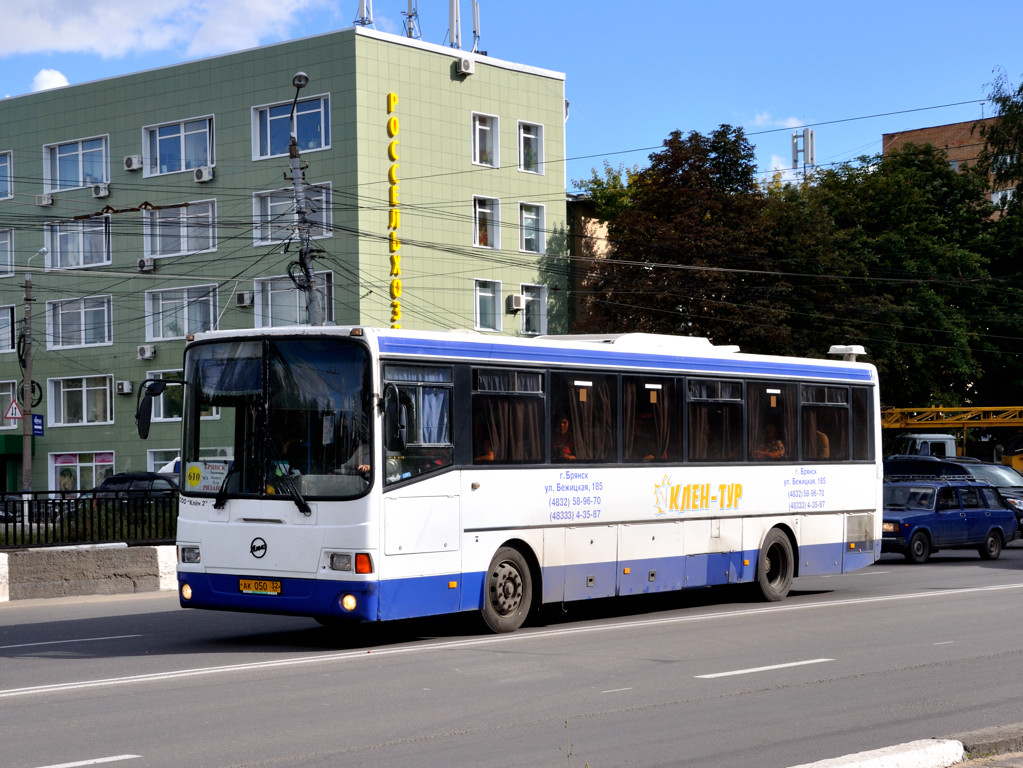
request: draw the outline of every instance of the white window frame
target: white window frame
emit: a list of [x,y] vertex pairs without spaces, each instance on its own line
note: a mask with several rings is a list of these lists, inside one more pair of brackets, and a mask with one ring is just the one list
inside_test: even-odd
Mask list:
[[[115,453],[111,451],[83,451],[76,453],[50,453],[48,457],[48,472],[50,476],[49,487],[62,491],[88,490],[97,486],[108,476],[113,474]],[[86,469],[83,482],[83,468]]]
[[[96,375],[47,379],[47,385],[49,398],[48,417],[50,427],[88,426],[114,423],[113,394],[113,375]],[[67,421],[65,412],[71,404],[65,397],[71,398],[75,396],[80,400],[82,421]],[[100,406],[90,417],[89,405],[91,401]]]
[[[294,188],[288,188],[258,192],[253,194],[254,246],[276,245],[297,236],[298,217],[295,209]],[[330,182],[305,186],[305,195],[307,210],[306,218],[310,223],[309,236],[315,240],[332,236],[332,188]]]
[[[288,156],[291,130],[291,100],[272,104],[260,105],[252,108],[252,160]],[[330,93],[325,93],[298,100],[295,109],[295,122],[297,139],[301,153],[325,150],[331,148]],[[273,151],[274,128],[279,141],[281,127],[286,131],[284,145],[278,153]],[[312,115],[319,115],[319,122],[302,119]],[[315,126],[310,130],[309,125]]]
[[[520,292],[524,299],[525,308],[520,312],[520,333],[527,336],[542,335],[547,334],[547,287],[542,285],[528,284],[520,284]],[[536,317],[536,328],[527,328],[532,317]]]
[[[500,249],[501,245],[500,208],[500,200],[495,198],[473,195],[473,245],[476,247],[492,249]],[[490,219],[483,232],[480,227],[481,213],[489,215]]]
[[[81,188],[95,184],[109,182],[109,136],[102,135],[45,145],[43,149],[44,163],[44,191],[47,193]],[[62,183],[60,171],[62,157],[69,164],[72,158],[76,158],[77,170],[74,178],[69,177],[68,183]],[[94,160],[97,152],[100,156],[100,166],[97,170],[94,162],[86,162]],[[100,147],[88,146],[96,142],[100,142]],[[88,172],[98,170],[99,175]]]
[[0,305],[0,354],[13,352],[16,348],[16,309],[15,305]]
[[13,197],[13,153],[10,151],[0,152],[0,199],[9,199]]
[[[52,350],[61,350],[89,347],[106,346],[112,345],[112,295],[95,295],[86,297],[48,301],[46,305],[46,348]],[[88,341],[90,331],[96,331],[96,322],[89,318],[101,317],[103,341]],[[74,333],[78,339],[64,343],[64,336],[68,333]],[[71,330],[65,330],[65,325],[71,321]]]
[[[111,248],[110,215],[103,215],[79,220],[50,222],[45,225],[45,237],[47,250],[47,270],[68,269],[80,269],[111,264]],[[87,253],[95,253],[94,248],[91,252],[86,246],[95,246],[95,241],[102,237],[102,261],[92,261],[85,263],[84,258]],[[65,246],[70,242],[76,246],[72,249]],[[72,256],[76,257],[74,263],[70,262]]]
[[[519,171],[543,176],[545,171],[544,160],[545,147],[544,142],[544,125],[523,121],[518,121],[518,167]],[[529,129],[535,129],[535,135],[532,137],[536,144],[535,149],[536,156],[533,163],[534,167],[527,167],[527,142],[530,138],[527,134]]]
[[[0,381],[0,413],[5,414],[11,403],[15,398],[17,393],[18,381]],[[23,424],[20,419],[6,419],[0,416],[0,430],[12,430],[19,427]]]
[[[211,167],[215,166],[214,115],[204,115],[184,120],[167,122],[143,127],[143,142],[144,152],[143,175],[147,177],[192,171],[197,168],[206,166]],[[170,159],[173,155],[164,158],[161,154],[161,145],[176,138],[179,163],[172,167],[161,160]],[[204,147],[196,153],[191,147],[195,136],[205,136]],[[161,138],[159,134],[162,130],[178,128],[178,134]]]
[[14,229],[0,229],[0,277],[14,276]]
[[[481,279],[474,279],[474,329],[481,331],[501,332],[503,322],[502,289],[501,281]],[[493,318],[493,325],[484,324],[490,314]]]
[[500,137],[499,126],[500,122],[498,116],[482,113],[473,112],[471,116],[472,144],[472,164],[493,168],[500,168]]
[[[146,341],[161,341],[185,338],[188,334],[210,330],[217,330],[218,320],[218,290],[216,284],[204,284],[147,291],[145,295],[146,319]],[[167,326],[174,321],[180,322],[180,332],[174,333],[167,330]],[[207,318],[195,317],[193,310],[206,308]],[[204,319],[208,320],[208,327],[203,323]]]
[[[287,275],[256,279],[254,283],[255,301],[254,321],[257,328],[266,327],[304,325],[308,323],[307,302],[305,292],[299,290]],[[330,323],[334,320],[333,297],[333,273],[330,271],[314,272],[315,289],[320,292],[320,305],[324,323]]]
[[[143,212],[144,256],[154,258],[160,258],[212,252],[217,249],[216,200],[189,201],[180,207],[168,206]],[[177,250],[163,250],[161,245],[166,238],[174,240],[182,246]],[[208,242],[208,246],[204,248],[191,247],[195,240],[204,239]]]
[[[519,206],[519,250],[523,252],[544,255],[546,251],[545,210],[545,206],[537,203],[521,202]],[[534,228],[536,243],[535,248],[527,247],[527,215],[534,219]],[[531,214],[530,209],[535,212]]]
[[1015,197],[1016,188],[1007,188],[1009,189],[996,190],[991,193],[991,201],[993,205],[1000,206],[1005,205]]

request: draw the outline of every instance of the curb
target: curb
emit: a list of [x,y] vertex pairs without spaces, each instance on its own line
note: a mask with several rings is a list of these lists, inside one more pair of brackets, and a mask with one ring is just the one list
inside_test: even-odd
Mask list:
[[0,553],[0,603],[12,600],[76,596],[127,594],[176,589],[176,547],[172,545],[133,547],[120,543],[116,544],[31,549]]
[[796,768],[946,768],[975,758],[1023,751],[1023,723],[991,727],[954,735],[944,739],[925,739],[885,748],[857,753],[791,767]]

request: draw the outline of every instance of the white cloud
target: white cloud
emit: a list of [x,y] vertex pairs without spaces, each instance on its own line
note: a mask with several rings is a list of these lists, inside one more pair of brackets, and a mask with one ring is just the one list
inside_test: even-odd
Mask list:
[[752,123],[752,127],[763,128],[801,128],[805,123],[802,119],[794,117],[789,117],[781,119],[774,119],[769,112],[757,112]]
[[31,91],[35,92],[47,90],[68,85],[69,81],[64,74],[57,70],[51,69],[42,69],[34,77],[32,83]]
[[[336,3],[329,0],[190,0],[162,0],[158,3],[126,3],[122,0],[36,0],[31,3],[8,3],[4,10],[4,33],[0,38],[0,56],[49,52],[94,54],[106,58],[123,56],[127,54],[179,49],[187,56],[200,56],[258,46],[266,42],[286,39],[300,17],[324,13],[336,17]],[[350,21],[337,27],[350,25]]]

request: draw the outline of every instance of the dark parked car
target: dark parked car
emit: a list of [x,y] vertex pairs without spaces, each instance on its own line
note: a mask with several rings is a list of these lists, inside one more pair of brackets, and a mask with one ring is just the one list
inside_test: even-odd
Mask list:
[[944,477],[963,476],[978,481],[985,482],[997,489],[1003,498],[1015,512],[1019,523],[1023,528],[1023,475],[1006,465],[983,462],[965,457],[950,457],[946,458],[911,456],[889,458],[884,462],[885,476]]
[[135,473],[120,473],[108,476],[95,488],[81,493],[78,499],[78,511],[90,509],[108,508],[114,504],[128,511],[141,512],[149,502],[163,503],[175,497],[178,490],[178,476],[151,472],[139,472]]
[[988,484],[970,480],[930,479],[884,482],[884,495],[882,552],[898,552],[914,563],[925,563],[932,553],[942,549],[976,549],[983,559],[997,559],[1004,544],[1018,537],[1019,528],[1015,513],[1010,509],[996,490]]

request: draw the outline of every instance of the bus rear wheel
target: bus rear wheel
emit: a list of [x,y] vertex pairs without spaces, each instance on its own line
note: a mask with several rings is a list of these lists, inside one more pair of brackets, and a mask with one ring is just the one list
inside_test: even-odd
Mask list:
[[514,631],[522,625],[527,617],[533,602],[533,589],[531,575],[527,561],[518,550],[510,547],[505,547],[498,550],[493,559],[488,570],[484,586],[483,605],[481,613],[484,622],[491,631],[497,633],[505,633]]
[[761,550],[757,568],[757,589],[764,600],[773,602],[782,600],[788,595],[794,575],[794,560],[791,542],[783,532],[774,527],[766,536]]

